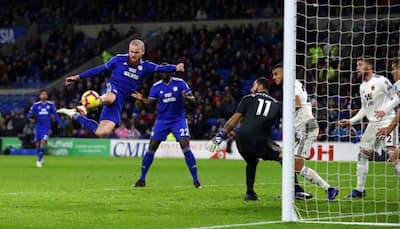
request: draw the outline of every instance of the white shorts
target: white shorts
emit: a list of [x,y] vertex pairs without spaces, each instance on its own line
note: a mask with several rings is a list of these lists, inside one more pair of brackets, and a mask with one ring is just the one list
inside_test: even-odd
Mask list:
[[386,147],[391,146],[396,146],[398,141],[398,133],[397,128],[384,140],[379,140],[376,135],[378,130],[378,129],[387,127],[391,122],[393,120],[389,119],[387,119],[377,122],[372,122],[368,123],[367,127],[361,138],[360,144],[360,148],[366,150],[380,153],[379,152]]

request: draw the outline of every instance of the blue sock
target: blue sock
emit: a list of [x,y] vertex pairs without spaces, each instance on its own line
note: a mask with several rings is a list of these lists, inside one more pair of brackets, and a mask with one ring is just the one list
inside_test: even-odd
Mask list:
[[38,161],[41,161],[43,158],[44,152],[44,148],[43,147],[39,147],[37,150],[37,155]]
[[80,123],[83,128],[92,132],[95,133],[95,132],[98,127],[98,123],[95,121],[84,116],[80,115],[74,115],[72,118],[78,122]]
[[198,182],[197,167],[195,158],[190,148],[184,148],[183,151],[185,158],[186,163],[188,167],[193,178],[194,183],[195,182]]
[[145,181],[147,173],[152,163],[154,158],[154,153],[156,152],[148,150],[145,154],[142,161],[141,173],[140,180]]

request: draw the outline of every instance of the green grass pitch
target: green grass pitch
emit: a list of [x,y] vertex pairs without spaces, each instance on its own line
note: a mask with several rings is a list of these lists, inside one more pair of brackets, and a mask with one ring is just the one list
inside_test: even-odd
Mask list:
[[[160,159],[156,158],[147,178],[147,187],[132,189],[131,185],[139,176],[141,159],[137,158],[58,157],[54,156],[47,156],[45,167],[35,168],[35,157],[0,156],[0,228],[183,228],[280,220],[281,202],[276,197],[281,193],[281,166],[275,162],[261,162],[258,169],[256,190],[261,198],[259,202],[243,202],[245,188],[244,161],[198,160],[199,174],[203,187],[200,191],[193,188],[190,175],[183,159]],[[348,202],[344,196],[355,181],[344,179],[342,186],[347,188],[340,193],[339,198],[342,202],[339,206],[339,202],[328,203],[322,199],[325,195],[323,191],[315,188],[313,184],[307,184],[306,188],[318,197],[314,200],[295,203],[302,208],[308,208],[311,212],[309,217],[327,217],[329,213],[323,213],[328,207],[333,213],[339,207],[345,212],[351,210],[356,213],[362,206],[360,201]],[[399,205],[396,189],[397,183],[391,179],[379,178],[367,184],[379,186],[385,189],[384,185],[393,188],[394,194],[377,190],[373,193],[368,193],[370,197],[381,198],[391,202],[386,209],[379,209],[381,203],[364,204],[364,209],[375,208],[380,211],[396,211]],[[360,226],[309,224],[278,224],[254,226],[250,228],[367,228],[370,226]],[[329,171],[343,170],[338,163],[329,163]],[[329,178],[335,186],[339,175],[330,173]],[[387,216],[389,222],[399,222],[399,216]],[[380,165],[373,168],[378,172],[386,167]],[[317,202],[321,213],[313,212]],[[327,168],[317,164],[323,172]],[[355,170],[355,164],[350,166]],[[373,221],[376,216],[370,216]]]

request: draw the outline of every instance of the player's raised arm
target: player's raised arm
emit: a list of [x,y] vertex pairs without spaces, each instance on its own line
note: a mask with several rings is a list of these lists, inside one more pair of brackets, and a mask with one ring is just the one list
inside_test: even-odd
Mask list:
[[177,65],[171,64],[159,64],[161,65],[148,61],[147,62],[147,73],[152,73],[156,72],[163,73],[182,72],[184,72],[184,64],[182,63],[178,63]]
[[116,57],[113,57],[106,63],[92,68],[85,71],[80,74],[70,76],[65,78],[65,85],[68,86],[81,79],[93,77],[98,75],[108,70],[113,70],[117,61]]

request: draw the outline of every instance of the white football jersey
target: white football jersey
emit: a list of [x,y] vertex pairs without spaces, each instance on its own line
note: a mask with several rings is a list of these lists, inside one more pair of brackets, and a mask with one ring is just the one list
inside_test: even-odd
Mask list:
[[351,123],[355,123],[361,121],[363,117],[367,117],[370,122],[375,122],[380,121],[375,116],[375,111],[384,111],[386,114],[383,119],[391,119],[395,116],[394,108],[398,105],[399,101],[399,97],[397,96],[396,91],[390,82],[387,78],[379,75],[374,74],[369,81],[363,81],[360,87],[360,93],[362,106],[358,113],[351,119]]
[[400,91],[400,80],[399,80],[395,82],[393,86],[396,92]]
[[308,96],[307,92],[300,81],[296,79],[295,82],[295,96],[299,96],[299,97],[301,101],[301,108],[297,109],[295,116],[295,125],[297,125],[301,123],[301,122],[305,122],[313,117],[311,104],[308,101]]

